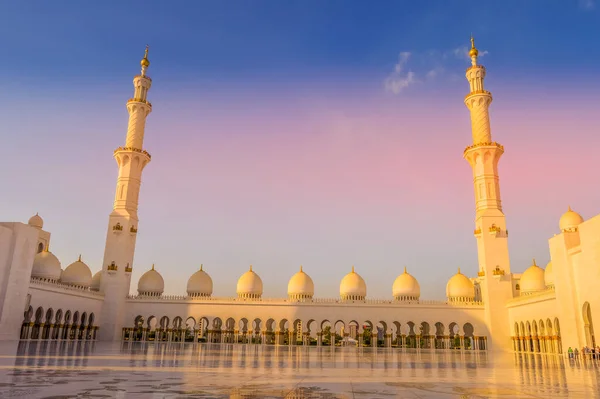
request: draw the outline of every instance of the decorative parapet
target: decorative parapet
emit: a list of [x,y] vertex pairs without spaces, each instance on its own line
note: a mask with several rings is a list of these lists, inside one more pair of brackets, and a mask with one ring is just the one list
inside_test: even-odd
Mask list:
[[[489,234],[496,237],[502,235],[503,231],[500,227],[495,225],[496,224],[492,224],[489,228]],[[507,237],[508,237],[508,230],[504,230],[504,236]]]
[[551,287],[544,290],[526,294],[522,294],[511,299],[507,303],[506,307],[518,306],[535,302],[543,301],[557,298],[556,297],[554,287]]
[[367,299],[356,301],[343,300],[339,298],[319,298],[307,299],[303,301],[290,300],[289,298],[259,298],[251,300],[237,297],[217,297],[177,295],[145,296],[143,295],[129,295],[126,299],[137,301],[172,301],[193,303],[204,302],[216,302],[245,303],[249,304],[256,303],[263,303],[284,304],[302,306],[309,304],[321,304],[358,305],[387,305],[396,307],[411,306],[469,306],[478,307],[483,306],[483,301],[458,301],[452,302],[436,300],[427,300],[399,301],[392,299]]
[[489,232],[492,234],[499,233],[501,232],[501,228],[499,227],[494,224],[493,223],[491,227],[489,227]]
[[113,226],[113,232],[121,232],[123,230],[123,226],[118,222]]
[[78,292],[99,297],[104,297],[104,294],[97,291],[92,290],[88,287],[74,286],[65,284],[58,282],[54,282],[44,279],[39,279],[31,276],[30,282],[30,286],[46,287],[51,288],[55,288],[64,291],[69,291]]
[[505,271],[504,270],[499,268],[499,266],[495,266],[497,267],[493,270],[493,275],[496,276],[503,276],[505,275]]
[[479,271],[478,274],[479,277],[484,277],[485,275],[485,271]]
[[118,266],[116,265],[114,261],[112,261],[110,265],[107,266],[107,270],[110,271],[116,271],[118,270]]
[[115,149],[113,153],[115,154],[120,151],[128,151],[137,152],[145,155],[150,159],[151,159],[151,155],[145,150],[141,150],[134,147],[117,147],[119,148]]
[[148,106],[152,107],[152,105],[149,101],[141,99],[131,98],[127,101],[127,103],[136,102],[147,104]]
[[130,233],[134,233],[133,234],[137,233],[138,229],[133,226],[131,226],[130,229]]
[[496,147],[502,151],[503,152],[504,151],[504,147],[500,144],[496,142],[480,142],[482,143],[473,144],[465,148],[464,153],[465,153],[470,150],[479,147],[487,147],[491,146]]
[[481,235],[481,228],[478,228],[474,230],[474,234],[477,238],[478,237]]
[[128,262],[125,268],[125,272],[127,273],[131,273],[132,272],[132,268]]

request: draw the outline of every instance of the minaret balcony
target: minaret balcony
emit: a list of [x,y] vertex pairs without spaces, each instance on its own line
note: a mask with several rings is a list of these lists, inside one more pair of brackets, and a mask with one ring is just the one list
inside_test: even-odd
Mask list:
[[151,107],[152,107],[152,105],[149,101],[141,99],[135,98],[130,98],[127,102],[127,103],[136,102],[143,103]]
[[495,237],[508,237],[508,230],[503,230],[499,227],[494,224],[492,224],[489,228],[489,234]]
[[475,95],[487,95],[491,96],[492,95],[491,92],[490,92],[486,90],[474,90],[466,95],[464,98],[465,98],[465,100],[469,97]]
[[134,75],[134,79],[139,78],[143,78],[149,80],[151,83],[152,81],[152,80],[149,76],[145,75],[136,75],[135,77]]
[[114,261],[112,261],[110,265],[107,266],[107,271],[110,273],[108,274],[113,274],[117,272],[118,268],[118,267]]
[[499,149],[500,151],[504,152],[504,147],[500,144],[496,142],[480,142],[482,143],[473,144],[465,148],[464,153],[468,152],[470,150],[475,149],[481,147],[495,147]]
[[151,159],[151,155],[145,150],[138,149],[133,147],[117,147],[119,148],[115,149],[113,153],[116,154],[123,151],[128,152],[128,151],[140,153],[145,155],[150,159]]
[[493,270],[493,278],[499,281],[499,279],[500,281],[505,274],[505,272],[504,270],[499,268],[499,266],[495,266],[497,267]]

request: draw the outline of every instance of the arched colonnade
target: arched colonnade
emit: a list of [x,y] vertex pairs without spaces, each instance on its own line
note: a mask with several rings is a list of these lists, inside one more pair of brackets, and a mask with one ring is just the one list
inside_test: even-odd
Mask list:
[[453,322],[446,325],[441,322],[413,322],[357,320],[346,321],[338,320],[302,320],[247,318],[236,319],[232,318],[185,317],[151,316],[145,317],[139,314],[133,321],[133,327],[123,327],[122,336],[123,341],[191,342],[288,345],[399,347],[404,348],[429,349],[470,349],[482,350],[487,349],[487,337],[477,334],[472,324]]
[[538,320],[524,321],[514,323],[513,347],[514,351],[519,352],[546,353],[555,353],[559,354],[563,352],[560,331],[560,326],[558,318],[554,318],[552,322],[548,317],[545,321],[542,319]]
[[95,340],[97,335],[98,326],[94,324],[95,320],[95,316],[93,312],[83,312],[59,309],[55,311],[52,307],[45,311],[40,305],[35,311],[31,305],[24,314],[24,318],[21,329],[20,336],[20,340]]

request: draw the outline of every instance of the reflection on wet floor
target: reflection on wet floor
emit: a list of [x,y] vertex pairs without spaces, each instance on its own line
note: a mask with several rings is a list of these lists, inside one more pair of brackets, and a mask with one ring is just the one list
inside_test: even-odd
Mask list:
[[54,398],[85,397],[148,398],[308,398],[313,399],[372,398],[497,398],[600,397],[600,370],[597,362],[565,359],[554,355],[516,354],[498,354],[485,352],[400,350],[384,348],[269,346],[218,344],[127,343],[23,341],[19,343],[0,343],[0,397]]

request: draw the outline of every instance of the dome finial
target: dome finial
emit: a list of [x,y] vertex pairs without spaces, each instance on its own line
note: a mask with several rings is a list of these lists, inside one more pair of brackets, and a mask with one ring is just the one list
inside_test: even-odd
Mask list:
[[249,271],[252,272],[253,270],[252,269],[252,265],[249,266]]
[[537,266],[536,263],[535,258],[533,258],[532,264],[533,266]]
[[303,272],[303,267],[304,266],[300,265],[300,272]]
[[408,267],[404,266],[404,273],[407,274],[407,268]]
[[78,261],[81,262],[81,254],[79,254]]
[[458,267],[458,271],[457,274],[462,274],[461,271],[460,267]]
[[155,265],[153,262],[151,269],[151,270],[155,270]]
[[354,273],[355,273],[354,265],[352,265],[351,272]]
[[568,211],[572,212],[572,210],[569,204],[568,206]]
[[48,252],[49,252],[49,242],[47,242],[46,245],[45,250],[43,251]]
[[201,264],[200,269],[200,271],[203,271],[203,264]]

